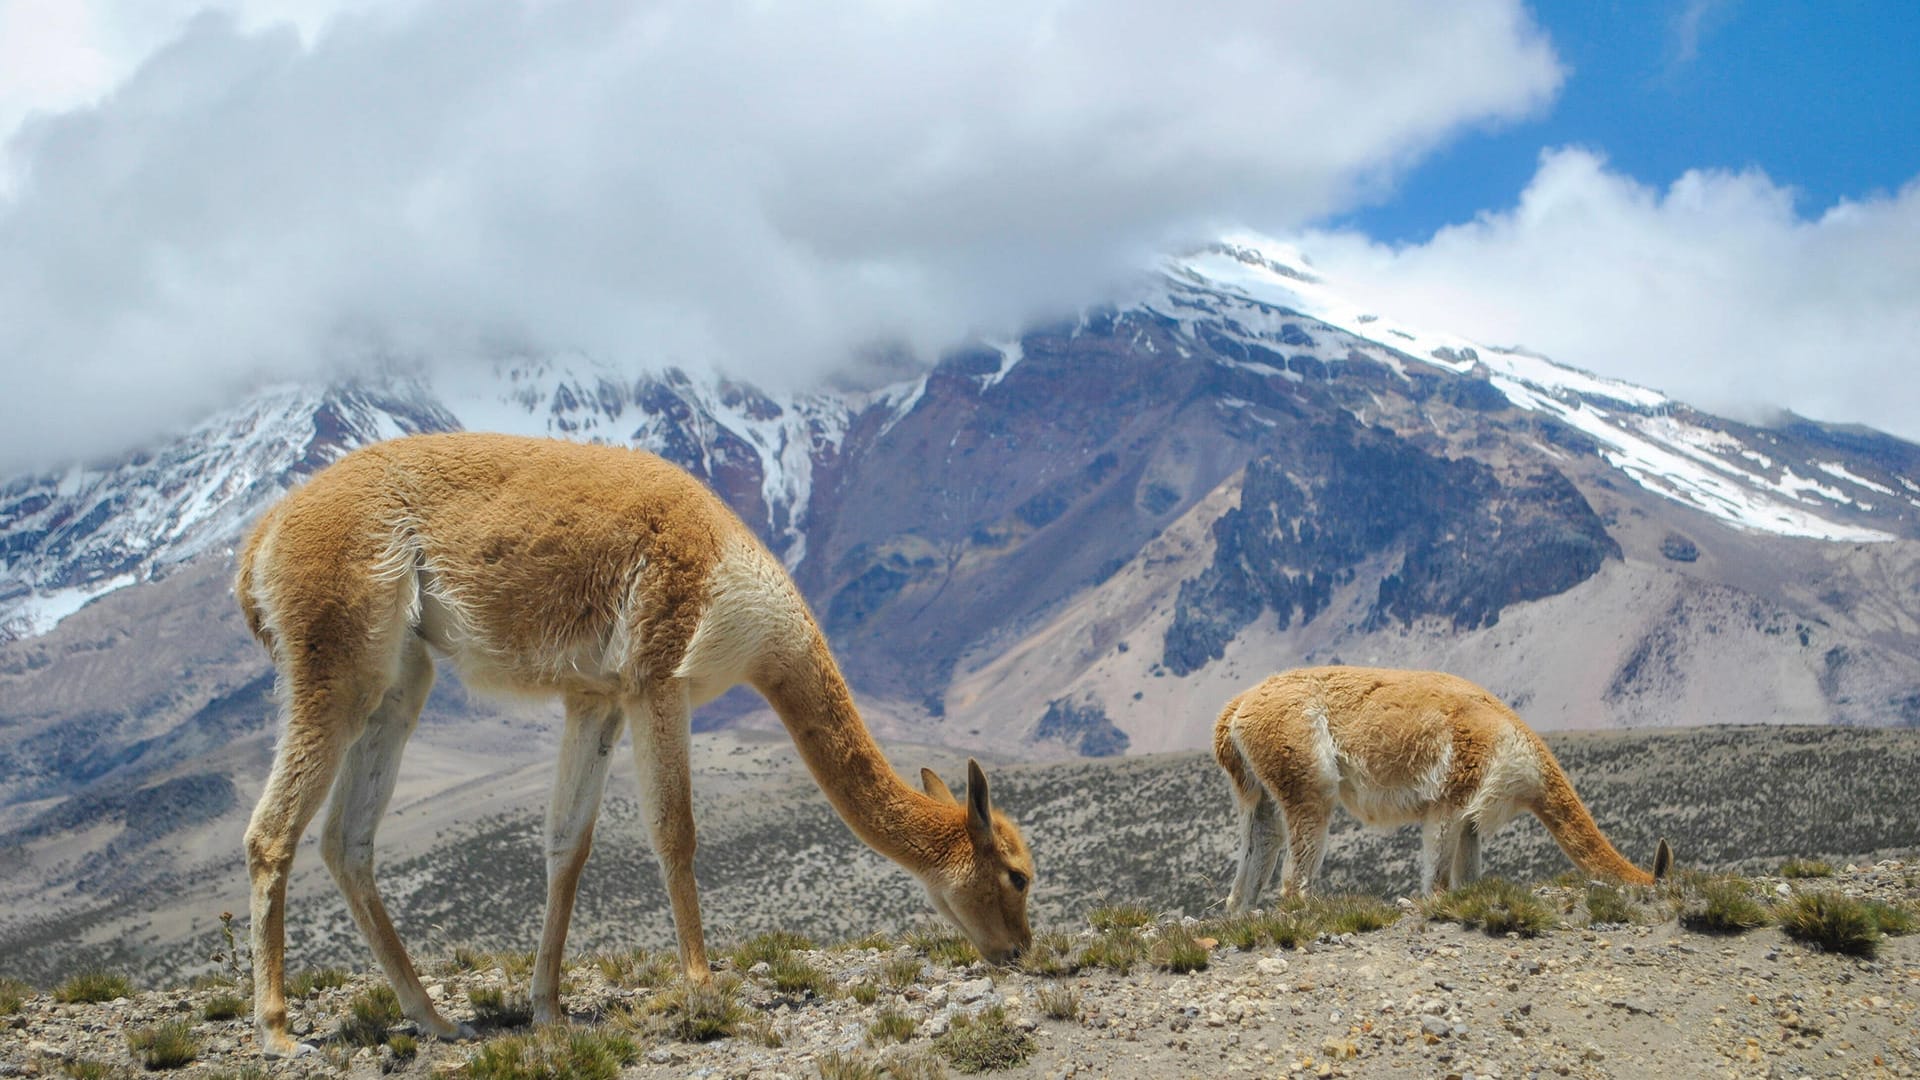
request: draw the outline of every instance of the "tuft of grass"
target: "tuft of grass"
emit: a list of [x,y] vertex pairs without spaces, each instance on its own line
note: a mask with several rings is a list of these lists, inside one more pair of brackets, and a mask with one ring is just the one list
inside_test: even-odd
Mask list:
[[689,1042],[706,1042],[736,1034],[747,1022],[747,1009],[737,1000],[738,976],[702,984],[680,981],[649,999],[636,1019],[642,1029],[654,1035]]
[[6,1016],[20,1012],[26,1002],[33,994],[32,988],[24,982],[13,978],[0,978],[0,1016]]
[[199,1045],[190,1024],[184,1020],[131,1031],[127,1036],[130,1049],[148,1070],[158,1070],[180,1068],[194,1061],[199,1055]]
[[836,1051],[830,1051],[817,1058],[816,1063],[821,1080],[884,1080],[886,1073],[877,1061],[860,1054],[847,1054]]
[[527,1034],[490,1040],[468,1059],[466,1073],[471,1080],[559,1080],[566,1077],[581,1080],[616,1080],[622,1068],[638,1059],[638,1046],[625,1035],[608,1031],[555,1025]]
[[414,1036],[404,1033],[396,1033],[389,1035],[386,1045],[396,1060],[403,1062],[410,1061],[417,1056],[419,1048],[418,1042]]
[[306,998],[321,990],[334,989],[345,985],[349,977],[347,972],[338,968],[329,967],[317,969],[303,969],[287,982],[285,990],[288,996],[294,998]]
[[60,1073],[72,1080],[106,1080],[123,1074],[123,1070],[108,1062],[85,1058],[72,1058],[60,1063]]
[[1137,928],[1116,928],[1103,933],[1084,946],[1075,961],[1076,966],[1081,969],[1099,967],[1124,975],[1129,974],[1146,956],[1146,944]]
[[1073,941],[1067,934],[1053,932],[1035,935],[1030,948],[1020,957],[1017,965],[1024,973],[1040,977],[1056,977],[1073,974],[1075,970]]
[[944,1056],[962,1073],[976,1073],[1013,1068],[1025,1062],[1035,1048],[1032,1036],[1009,1022],[1003,1006],[992,1006],[973,1016],[955,1015],[948,1030],[933,1041],[933,1048]]
[[532,1009],[530,1001],[525,993],[496,987],[471,988],[468,993],[469,1002],[475,1010],[475,1025],[492,1028],[517,1027],[531,1023]]
[[1316,923],[1321,934],[1354,934],[1378,931],[1394,924],[1402,914],[1399,908],[1376,897],[1359,894],[1340,894],[1331,896],[1312,898],[1297,915]]
[[652,953],[644,949],[636,949],[626,953],[605,953],[595,956],[595,963],[610,985],[625,988],[654,988],[664,985],[673,975],[676,962],[672,956]]
[[769,980],[776,991],[785,994],[807,994],[821,998],[832,996],[834,985],[826,973],[808,961],[791,953],[770,962]]
[[1558,921],[1551,907],[1520,885],[1495,877],[1490,877],[1427,899],[1422,905],[1423,914],[1431,921],[1454,921],[1470,927],[1480,927],[1490,934],[1515,933],[1523,937],[1537,936],[1556,926]]
[[969,941],[959,933],[941,928],[920,928],[906,934],[903,940],[905,944],[921,952],[934,962],[947,967],[960,967],[979,961],[981,957]]
[[918,982],[924,967],[924,961],[917,955],[905,954],[890,958],[883,967],[883,975],[887,985],[896,990],[902,990]]
[[787,957],[796,950],[812,950],[815,944],[805,936],[786,931],[772,931],[754,937],[734,948],[727,956],[735,970],[744,973],[756,964],[762,962],[772,964]]
[[892,948],[894,943],[886,933],[876,931],[857,938],[854,938],[835,946],[835,950],[854,951],[871,949],[884,952]]
[[870,1005],[877,1001],[880,993],[880,988],[877,984],[870,981],[862,981],[852,985],[849,989],[850,996],[860,1005]]
[[1096,931],[1105,932],[1121,929],[1137,930],[1152,924],[1154,920],[1152,912],[1144,906],[1136,903],[1123,903],[1098,906],[1088,913],[1088,921]]
[[129,980],[125,976],[100,970],[91,970],[78,973],[68,979],[55,989],[53,995],[55,1002],[68,1003],[99,1003],[132,996],[134,990]]
[[1680,916],[1681,925],[1691,930],[1725,934],[1738,934],[1766,925],[1773,920],[1769,910],[1755,897],[1751,883],[1736,876],[1723,875],[1700,878],[1684,886]]
[[1792,879],[1807,879],[1833,877],[1835,871],[1832,865],[1823,861],[1795,857],[1787,860],[1779,867],[1780,876]]
[[1915,932],[1920,926],[1920,916],[1912,906],[1887,904],[1881,901],[1871,900],[1866,902],[1868,909],[1880,931],[1887,936],[1901,936]]
[[1069,985],[1047,985],[1039,988],[1036,997],[1037,1002],[1043,1014],[1052,1019],[1059,1020],[1074,1020],[1080,1015],[1081,998],[1078,990]]
[[916,1028],[915,1021],[895,1008],[889,1007],[879,1011],[867,1029],[868,1044],[877,1046],[889,1041],[904,1043],[910,1040]]
[[1604,884],[1596,884],[1588,887],[1585,896],[1585,905],[1590,923],[1603,924],[1628,923],[1634,921],[1636,908],[1618,888]]
[[248,1065],[235,1070],[222,1070],[199,1074],[198,1080],[269,1080],[269,1074],[260,1066]]
[[395,993],[389,985],[382,983],[370,987],[355,995],[350,1004],[348,1017],[342,1022],[338,1033],[341,1043],[359,1047],[376,1047],[386,1042],[389,1029],[400,1021],[403,1015]]
[[468,946],[455,946],[449,958],[441,964],[442,974],[456,974],[477,972],[487,965],[487,954]]
[[1210,963],[1210,951],[1197,940],[1191,929],[1179,922],[1163,927],[1149,949],[1149,954],[1155,966],[1174,974],[1184,974],[1207,969]]
[[485,966],[499,968],[510,982],[524,982],[531,974],[536,957],[535,951],[524,951],[504,950],[487,955]]
[[1873,912],[1865,903],[1836,892],[1820,891],[1796,895],[1783,906],[1780,920],[1782,928],[1788,935],[1828,951],[1866,957],[1875,956],[1883,935]]
[[204,1020],[212,1022],[231,1020],[247,1014],[250,1010],[250,1001],[231,994],[218,994],[208,999],[202,1009],[202,1016]]

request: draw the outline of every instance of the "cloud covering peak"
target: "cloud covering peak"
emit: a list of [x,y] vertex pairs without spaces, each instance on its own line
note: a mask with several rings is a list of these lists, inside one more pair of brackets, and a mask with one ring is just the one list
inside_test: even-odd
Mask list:
[[1524,115],[1545,105],[1562,78],[1552,51],[1518,2],[1385,0],[1336,5],[985,2],[957,5],[841,0],[807,4],[689,0],[633,6],[575,0],[424,0],[390,7],[346,6],[311,32],[199,14],[94,104],[28,117],[4,147],[10,190],[0,197],[0,360],[8,381],[0,469],[106,452],[187,421],[252,384],[398,357],[444,363],[511,350],[579,350],[624,366],[715,367],[781,386],[811,381],[876,342],[927,350],[1091,299],[1154,250],[1231,223],[1285,231],[1382,189],[1398,170],[1465,126]]

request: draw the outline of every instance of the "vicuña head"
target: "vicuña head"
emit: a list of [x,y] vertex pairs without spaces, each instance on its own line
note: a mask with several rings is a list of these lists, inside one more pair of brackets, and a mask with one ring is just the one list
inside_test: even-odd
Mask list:
[[1389,826],[1418,822],[1423,826],[1421,887],[1441,890],[1469,883],[1479,876],[1481,840],[1522,810],[1536,814],[1572,861],[1586,873],[1626,883],[1651,884],[1668,873],[1673,857],[1665,840],[1660,840],[1651,873],[1632,864],[1605,838],[1545,744],[1503,703],[1468,681],[1441,672],[1325,667],[1282,672],[1232,699],[1216,722],[1215,756],[1229,777],[1239,810],[1239,865],[1227,905],[1229,912],[1252,908],[1274,873],[1284,843],[1283,894],[1307,891],[1323,862],[1332,809],[1338,803],[1366,824]]
[[624,731],[632,734],[647,824],[671,900],[683,972],[696,982],[710,979],[693,870],[695,843],[689,762],[690,708],[744,682],[768,698],[835,810],[863,840],[917,876],[938,908],[991,960],[1011,959],[1031,941],[1025,910],[1034,864],[1018,829],[993,807],[985,774],[970,761],[964,804],[928,771],[917,791],[893,772],[863,723],[813,616],[782,566],[713,494],[680,469],[641,451],[494,435],[448,434],[399,439],[354,451],[281,500],[256,525],[239,559],[234,592],[251,630],[272,653],[284,691],[285,733],[247,832],[256,1023],[262,1051],[276,1056],[304,1049],[289,1037],[284,992],[285,891],[298,840],[331,791],[321,853],[407,1015],[434,1037],[462,1034],[429,1001],[373,882],[373,840],[407,742],[434,677],[433,655],[448,657],[469,686],[561,696],[567,714],[546,825],[548,900],[530,991],[536,1021],[558,1021],[561,955],[612,752]]

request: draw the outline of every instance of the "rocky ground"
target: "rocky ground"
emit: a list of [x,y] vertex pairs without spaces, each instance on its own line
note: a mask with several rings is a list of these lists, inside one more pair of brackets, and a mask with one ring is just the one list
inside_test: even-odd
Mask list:
[[[760,938],[763,960],[741,953],[718,965],[738,1009],[730,1036],[696,1043],[679,1031],[663,957],[577,958],[565,996],[579,1030],[619,1043],[620,1076],[789,1077],[937,1076],[964,1066],[943,1034],[983,1014],[1001,1018],[1008,1043],[1029,1041],[1027,1058],[1001,1075],[1025,1077],[1344,1076],[1920,1076],[1920,936],[1883,937],[1873,958],[1822,951],[1769,926],[1737,934],[1702,933],[1675,920],[1672,894],[1639,893],[1631,922],[1593,923],[1583,883],[1562,881],[1532,890],[1557,913],[1558,924],[1540,936],[1495,935],[1428,917],[1411,899],[1398,902],[1402,917],[1380,931],[1323,935],[1294,947],[1234,948],[1217,922],[1186,922],[1209,953],[1205,970],[1175,975],[1147,958],[1126,975],[1102,966],[1057,975],[988,967],[954,956],[952,938],[933,933],[791,952]],[[352,1013],[379,981],[363,972],[294,1001],[294,1029],[318,1049],[296,1061],[260,1062],[247,1018],[204,1019],[225,986],[141,991],[103,1003],[63,1004],[40,992],[0,1019],[0,1076],[101,1077],[142,1071],[128,1036],[171,1021],[191,1024],[194,1059],[180,1077],[349,1075],[534,1076],[536,1071],[500,1071],[501,1046],[532,1043],[527,1028],[477,1007],[469,992],[525,989],[524,957],[460,953],[430,969],[430,990],[454,1017],[477,1022],[482,1036],[452,1044],[394,1038],[381,1022],[365,1048],[353,1046]],[[1842,866],[1831,878],[1750,878],[1751,893],[1781,908],[1795,892],[1834,891],[1911,910],[1920,898],[1920,860]],[[1091,927],[1055,945],[1078,958],[1101,938]],[[1146,927],[1146,940],[1180,935],[1179,922]],[[881,1034],[889,1021],[905,1042]]]

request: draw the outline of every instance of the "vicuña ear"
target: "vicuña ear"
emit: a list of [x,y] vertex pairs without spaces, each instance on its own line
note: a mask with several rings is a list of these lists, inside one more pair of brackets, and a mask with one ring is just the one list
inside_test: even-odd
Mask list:
[[959,802],[948,787],[931,768],[923,767],[920,771],[922,787],[926,794],[936,801],[949,805],[958,806]]
[[992,826],[990,796],[986,776],[975,759],[968,759],[967,820],[969,832],[976,844],[982,847],[991,848],[995,845]]
[[1654,859],[1652,872],[1656,882],[1665,879],[1671,870],[1673,862],[1673,854],[1667,840],[1663,837],[1659,841]]

